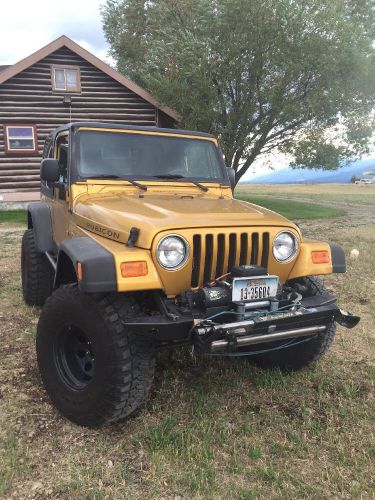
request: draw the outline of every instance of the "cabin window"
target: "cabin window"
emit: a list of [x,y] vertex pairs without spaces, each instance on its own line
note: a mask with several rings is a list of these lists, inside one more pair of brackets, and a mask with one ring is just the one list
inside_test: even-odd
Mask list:
[[79,68],[75,67],[53,66],[52,69],[52,86],[54,91],[75,92],[80,92],[80,73]]
[[5,137],[5,143],[6,151],[10,153],[38,153],[38,147],[36,129],[36,125],[20,125],[4,125]]

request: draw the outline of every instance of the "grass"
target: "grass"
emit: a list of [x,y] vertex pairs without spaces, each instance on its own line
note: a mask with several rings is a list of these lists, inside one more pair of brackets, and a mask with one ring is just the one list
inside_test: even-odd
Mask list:
[[240,193],[236,196],[242,200],[256,204],[278,213],[291,220],[300,219],[310,220],[315,219],[344,216],[347,213],[342,209],[311,203],[281,199],[269,196],[260,196],[256,194],[244,194]]
[[0,498],[3,498],[6,492],[9,491],[14,475],[14,470],[23,471],[27,471],[27,451],[25,454],[25,450],[22,445],[21,447],[18,438],[13,434],[9,434],[0,441],[0,449],[4,450],[0,457]]
[[26,225],[26,211],[21,209],[17,209],[19,210],[0,210],[0,223],[14,224],[18,225],[19,224]]
[[[278,213],[289,219],[304,219],[308,220],[331,217],[337,217],[345,215],[345,211],[341,209],[317,204],[298,201],[285,200],[283,199],[255,194],[244,192],[240,190],[235,194],[239,199],[256,204]],[[17,225],[19,224],[26,225],[26,211],[21,210],[12,210],[0,211],[0,224],[4,223]]]
[[[4,498],[171,499],[233,499],[352,498],[365,499],[373,497],[373,465],[375,448],[373,439],[374,371],[375,346],[373,332],[375,304],[375,219],[374,208],[358,203],[347,209],[348,214],[344,217],[302,221],[301,228],[306,237],[328,239],[342,245],[347,255],[354,246],[360,251],[360,259],[348,261],[348,274],[327,276],[323,282],[338,295],[340,306],[361,315],[361,321],[354,331],[339,327],[334,344],[320,363],[300,372],[286,375],[276,370],[261,370],[242,359],[193,359],[186,350],[159,354],[155,381],[149,401],[137,415],[124,422],[98,430],[77,427],[60,416],[51,405],[41,385],[35,357],[35,332],[39,309],[25,306],[22,300],[19,273],[19,249],[22,227],[2,227],[0,251],[0,497]],[[289,196],[285,188],[280,197]]]
[[314,202],[337,203],[360,205],[375,205],[375,185],[358,185],[346,183],[348,184],[321,184],[317,185],[311,184],[297,184],[293,185],[275,184],[239,184],[236,189],[236,194],[241,197],[242,195],[249,196],[255,195],[262,196],[272,196],[278,198],[286,198],[290,200],[309,200]]

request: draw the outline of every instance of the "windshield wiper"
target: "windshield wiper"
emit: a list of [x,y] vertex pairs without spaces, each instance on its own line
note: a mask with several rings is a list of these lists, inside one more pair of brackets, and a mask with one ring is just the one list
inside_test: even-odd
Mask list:
[[126,181],[139,188],[145,191],[147,191],[147,189],[148,189],[146,185],[139,183],[136,181],[128,179],[126,179]]
[[[154,178],[167,179],[184,179],[186,178],[182,175],[176,174],[161,174],[163,175],[159,175],[153,176]],[[210,189],[209,188],[196,181],[190,180],[186,180],[186,182],[191,182],[202,190],[206,192]]]
[[[120,179],[122,178],[120,176],[113,174],[100,174],[102,175],[89,176],[90,179]],[[147,186],[136,181],[128,179],[122,179],[137,187],[143,190],[147,191]]]

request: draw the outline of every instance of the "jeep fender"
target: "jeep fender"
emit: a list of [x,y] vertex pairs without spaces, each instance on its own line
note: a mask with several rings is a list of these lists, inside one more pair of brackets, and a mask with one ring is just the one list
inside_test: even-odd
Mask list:
[[55,251],[55,245],[53,240],[52,223],[50,208],[46,202],[32,202],[27,206],[28,229],[33,229],[35,244],[38,251],[42,253]]
[[[117,282],[116,277],[115,262],[112,254],[96,242],[91,237],[75,237],[75,238],[64,240],[61,244],[59,248],[54,286],[56,288],[62,284],[77,282],[81,291],[89,293],[104,292],[112,292],[117,291]],[[82,278],[77,280],[77,264],[79,261],[82,271]]]
[[[304,239],[301,244],[300,251],[295,263],[289,275],[288,279],[292,279],[305,276],[324,275],[335,273],[346,273],[346,268],[345,253],[341,247],[333,243],[322,242],[313,240],[306,240]],[[315,264],[312,260],[312,251],[327,251],[330,257],[328,262]]]

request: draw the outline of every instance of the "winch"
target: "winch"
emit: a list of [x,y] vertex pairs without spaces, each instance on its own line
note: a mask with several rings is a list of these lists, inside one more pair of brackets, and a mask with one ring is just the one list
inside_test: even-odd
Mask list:
[[[267,277],[268,275],[266,269],[260,266],[250,265],[239,265],[232,268],[231,272],[200,288],[196,293],[194,301],[197,305],[207,310],[210,309],[223,306],[227,306],[233,302],[233,283],[236,279],[241,278]],[[264,307],[269,304],[269,301],[262,301],[263,303],[259,303],[257,307]],[[257,306],[256,301],[252,306]]]
[[[200,322],[197,322],[193,329],[194,347],[197,353],[211,353],[231,351],[239,351],[242,347],[263,344],[272,344],[271,349],[286,345],[283,342],[299,338],[310,338],[327,330],[330,325],[334,320],[348,328],[353,328],[359,321],[358,317],[341,310],[335,303],[337,297],[328,293],[316,296],[303,298],[304,287],[298,283],[294,286],[280,286],[277,277],[269,276],[263,266],[234,266],[230,273],[202,287],[194,293],[192,303],[196,307],[203,309],[206,313]],[[268,297],[258,297],[253,300],[233,300],[235,294],[234,289],[238,279],[245,288],[271,286],[262,284],[276,278],[277,285]]]

